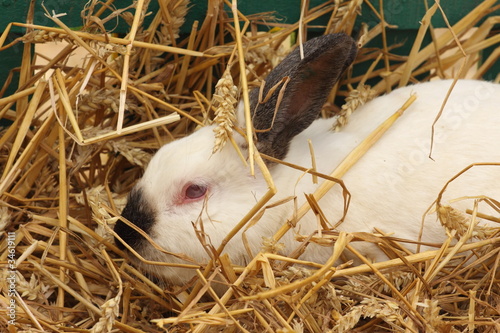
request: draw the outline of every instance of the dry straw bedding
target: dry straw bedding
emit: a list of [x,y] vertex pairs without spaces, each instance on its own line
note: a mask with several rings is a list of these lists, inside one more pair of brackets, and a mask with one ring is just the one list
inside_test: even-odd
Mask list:
[[[124,332],[209,332],[213,331],[236,332],[346,332],[350,331],[383,332],[500,332],[499,236],[487,231],[478,239],[471,239],[470,221],[475,212],[466,215],[440,207],[441,220],[460,241],[457,246],[446,242],[441,248],[380,263],[357,266],[293,266],[294,259],[279,257],[271,244],[246,267],[234,267],[225,255],[216,263],[239,290],[217,299],[205,282],[218,277],[202,269],[191,290],[161,286],[129,265],[125,254],[114,245],[112,229],[135,180],[139,178],[153,151],[165,143],[180,137],[213,119],[220,125],[219,145],[226,141],[231,122],[231,109],[241,93],[253,86],[288,52],[288,36],[306,33],[313,19],[323,14],[330,17],[324,33],[343,31],[351,35],[361,5],[373,7],[368,1],[328,1],[315,8],[303,7],[300,22],[285,24],[273,20],[272,13],[248,16],[239,13],[235,16],[242,24],[239,30],[223,8],[224,1],[210,1],[205,19],[196,25],[186,39],[177,38],[190,4],[185,0],[161,1],[158,13],[148,13],[149,0],[137,0],[127,9],[111,0],[104,3],[90,0],[82,14],[84,26],[76,32],[63,24],[59,15],[50,15],[59,28],[31,25],[32,12],[26,23],[13,23],[28,28],[26,35],[17,41],[25,44],[17,92],[0,98],[0,117],[14,122],[0,133],[1,164],[0,215],[2,276],[0,280],[0,329],[5,332],[106,332],[112,330]],[[354,67],[366,62],[373,65],[360,77],[348,72],[333,93],[347,97],[345,106],[337,108],[332,98],[324,109],[324,117],[340,111],[339,127],[360,104],[395,87],[414,82],[416,77],[458,77],[476,67],[474,77],[480,78],[498,58],[500,47],[479,64],[478,58],[483,48],[499,45],[500,35],[491,30],[499,17],[491,17],[472,32],[473,26],[499,4],[488,0],[438,37],[428,19],[441,9],[434,3],[425,15],[412,51],[406,58],[391,53],[399,45],[383,45],[381,49],[364,47],[368,41],[390,28],[379,11],[380,24],[368,30],[364,25],[358,39],[360,48]],[[49,64],[35,68],[30,54],[35,44],[63,40],[69,43]],[[120,15],[130,26],[130,32],[123,38],[103,34],[103,24]],[[334,243],[335,254],[350,246],[351,236],[326,230],[315,242]],[[78,66],[68,66],[66,61],[76,46],[85,48],[90,55]],[[13,298],[17,304],[15,324],[8,327],[10,302]],[[14,259],[15,295],[11,294],[9,262]],[[433,44],[420,47],[422,33],[431,30]],[[279,28],[265,33],[256,33],[256,27],[262,23]],[[373,88],[364,84],[371,78],[382,78]],[[149,27],[142,24],[146,13],[154,17]],[[366,241],[381,241],[378,236],[362,235]],[[385,241],[385,246],[398,247],[397,242]],[[470,261],[463,250],[473,250]],[[0,41],[3,48],[7,47],[4,34]],[[458,63],[461,71],[448,71]],[[113,14],[105,14],[104,8],[113,8]],[[500,211],[498,202],[488,203]],[[10,78],[3,86],[2,94],[10,83]],[[314,210],[317,203],[310,198]],[[471,31],[467,39],[460,38]]]

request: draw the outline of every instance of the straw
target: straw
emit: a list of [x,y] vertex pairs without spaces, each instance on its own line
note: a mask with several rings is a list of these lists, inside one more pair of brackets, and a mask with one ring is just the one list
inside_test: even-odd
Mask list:
[[[0,39],[0,51],[23,42],[20,67],[12,69],[0,92],[13,90],[12,95],[0,97],[0,119],[13,123],[0,131],[0,260],[3,266],[15,265],[16,293],[9,297],[8,270],[3,270],[0,281],[0,304],[17,301],[15,325],[9,325],[6,306],[0,307],[0,331],[18,332],[158,332],[350,332],[354,331],[415,332],[492,332],[500,330],[498,267],[500,236],[498,229],[475,224],[480,218],[497,224],[500,220],[500,199],[479,195],[462,199],[475,199],[473,208],[463,212],[440,202],[448,186],[472,168],[496,168],[499,162],[472,164],[450,179],[430,208],[450,235],[441,245],[407,241],[381,232],[337,232],[340,221],[327,221],[321,198],[339,184],[343,199],[344,218],[351,199],[342,177],[405,112],[412,112],[411,101],[427,97],[414,95],[405,105],[394,105],[394,114],[370,135],[329,175],[316,170],[317,150],[309,143],[310,165],[293,165],[256,152],[248,94],[251,89],[262,85],[268,72],[294,47],[314,34],[344,32],[357,39],[360,48],[353,66],[331,92],[321,117],[339,116],[334,130],[341,131],[357,108],[381,93],[417,80],[470,77],[480,78],[499,60],[500,36],[494,33],[500,18],[486,15],[499,8],[495,0],[485,0],[452,26],[438,1],[427,9],[415,40],[405,41],[412,49],[405,57],[394,54],[402,44],[388,45],[389,29],[398,29],[386,21],[388,9],[377,11],[370,1],[326,1],[314,7],[306,0],[297,7],[298,21],[280,20],[282,13],[244,14],[236,1],[209,0],[206,15],[186,29],[191,33],[183,35],[180,29],[194,3],[184,0],[160,1],[158,13],[151,13],[149,1],[141,0],[128,5],[112,0],[105,2],[91,1],[82,10],[83,27],[68,27],[61,13],[46,14],[57,28],[33,24],[33,5],[25,22],[9,22]],[[127,254],[118,247],[113,230],[133,186],[142,175],[153,153],[164,144],[181,138],[210,122],[220,127],[219,145],[231,143],[251,172],[258,171],[266,179],[268,190],[218,244],[211,244],[215,260],[199,264],[185,253],[173,253],[154,244],[157,250],[188,261],[184,264],[150,261],[128,245]],[[252,251],[244,232],[262,218],[267,208],[293,202],[293,197],[270,203],[277,190],[267,165],[276,164],[299,171],[319,184],[315,193],[305,195],[306,203],[289,216],[275,235],[266,235],[261,251]],[[305,236],[294,234],[298,248],[287,256],[280,254],[280,240],[310,209],[317,218],[317,234]],[[194,270],[196,276],[181,286],[172,285],[142,269],[147,263],[159,269],[177,267]],[[371,242],[394,259],[372,263],[354,249],[357,242]],[[302,261],[300,254],[309,243],[332,248],[328,262]],[[230,241],[240,241],[249,257],[245,266],[238,266],[225,248]],[[67,42],[50,60],[33,47],[40,43]],[[246,129],[238,128],[232,111],[238,97],[243,101]],[[378,21],[369,26],[364,24],[358,39],[354,28],[367,19],[359,15],[361,6],[366,6]],[[104,29],[120,17],[130,29],[124,37]],[[441,36],[430,23],[434,15],[443,15],[447,26]],[[7,36],[13,27],[25,27],[28,33],[7,44]],[[230,136],[235,130],[248,142],[249,154]],[[79,64],[71,65],[72,53],[82,49],[87,53]],[[344,256],[348,250],[364,263],[354,266]],[[384,43],[379,47],[366,47],[367,43],[380,35]],[[406,245],[431,246],[433,250],[414,252]],[[213,285],[228,284],[228,290],[216,295]],[[433,42],[423,46],[423,37],[430,29]],[[154,237],[129,224],[153,244]],[[47,64],[34,65],[33,54]],[[12,79],[19,73],[20,83],[13,88]],[[215,109],[221,105],[227,107],[226,115]],[[318,17],[325,17],[325,26],[318,25]],[[12,246],[16,251],[12,263],[9,256]],[[492,47],[489,57],[483,57],[484,50]],[[215,85],[221,77],[225,81],[214,91]],[[147,14],[153,16],[150,24],[145,23]],[[461,73],[452,71],[461,65]],[[243,239],[235,239],[242,231]]]

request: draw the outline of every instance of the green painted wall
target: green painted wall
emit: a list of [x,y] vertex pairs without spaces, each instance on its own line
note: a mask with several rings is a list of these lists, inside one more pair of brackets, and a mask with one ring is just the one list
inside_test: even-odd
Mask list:
[[[384,9],[386,21],[399,27],[398,31],[388,31],[389,41],[411,40],[419,26],[419,22],[425,12],[424,2],[415,0],[384,0]],[[68,15],[59,18],[70,27],[76,28],[82,25],[80,14],[82,8],[87,0],[70,1],[62,0],[38,0],[36,4],[34,24],[49,25],[54,25],[50,19],[46,17],[42,6],[42,2],[49,12],[59,14],[64,12]],[[271,0],[267,1],[247,0],[239,0],[238,5],[240,10],[247,15],[260,12],[275,11],[278,18],[282,19],[284,23],[296,22],[299,17],[300,0]],[[24,0],[0,0],[0,32],[4,30],[9,22],[25,22],[27,12],[30,1]],[[479,4],[482,0],[446,0],[441,2],[451,24],[455,23]],[[19,66],[23,46],[19,44],[14,48],[0,52],[0,85],[4,82],[10,69]],[[194,20],[203,21],[207,7],[207,0],[191,0],[192,6],[187,20],[182,29],[183,33],[188,33]],[[368,7],[364,5],[362,12],[362,21],[373,26],[379,21]],[[116,32],[126,32],[127,26],[122,22],[118,24],[114,21],[107,25],[108,29],[114,27]],[[439,12],[433,19],[434,27],[441,27],[446,26]],[[17,27],[11,30],[12,34],[8,36],[11,40],[24,32],[22,28]],[[488,79],[493,79],[500,70],[500,63],[495,66],[489,73]],[[159,7],[153,0],[149,10],[154,11]],[[323,2],[323,0],[311,0],[311,6],[315,6]],[[130,4],[131,0],[118,0],[120,4]],[[397,51],[403,53],[407,52],[408,48],[403,48]],[[378,9],[378,1],[371,1]],[[500,15],[499,10],[491,15]],[[432,0],[427,1],[432,4]]]

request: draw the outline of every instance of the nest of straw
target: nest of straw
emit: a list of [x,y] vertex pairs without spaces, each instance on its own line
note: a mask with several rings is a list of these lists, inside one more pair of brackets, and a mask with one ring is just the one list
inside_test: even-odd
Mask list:
[[[214,119],[222,127],[220,138],[222,145],[230,123],[227,115],[215,114],[214,110],[231,106],[238,95],[233,86],[247,80],[241,91],[253,86],[290,50],[289,36],[304,36],[314,18],[327,14],[329,23],[321,28],[323,33],[344,32],[352,34],[362,1],[329,1],[315,8],[303,8],[300,22],[289,24],[274,23],[270,13],[248,16],[236,11],[233,19],[224,9],[224,0],[212,2],[203,23],[193,25],[191,35],[179,39],[179,29],[191,4],[187,0],[161,1],[150,25],[143,25],[150,1],[136,1],[128,8],[117,8],[106,17],[103,4],[92,0],[82,14],[84,25],[78,32],[65,26],[57,15],[50,16],[59,28],[33,25],[29,15],[26,23],[12,23],[27,28],[26,35],[13,43],[25,43],[19,85],[15,93],[0,99],[0,118],[13,122],[0,133],[1,165],[0,200],[1,262],[4,267],[0,281],[0,328],[12,332],[158,332],[213,331],[322,332],[375,331],[444,332],[500,332],[500,286],[498,279],[499,238],[492,232],[471,240],[470,217],[442,208],[439,215],[461,240],[457,245],[445,244],[439,249],[385,262],[358,266],[293,266],[293,258],[283,258],[270,251],[261,253],[246,267],[235,267],[225,255],[217,262],[231,282],[244,292],[217,298],[207,286],[213,274],[201,271],[192,289],[164,288],[127,263],[126,255],[114,245],[112,230],[134,181],[139,178],[153,152],[162,145]],[[369,71],[357,77],[351,70],[331,95],[348,97],[344,106],[336,108],[333,96],[323,111],[325,117],[336,113],[344,120],[357,106],[378,95],[421,78],[459,77],[475,67],[473,77],[480,78],[498,58],[500,47],[479,64],[482,49],[499,44],[499,35],[492,32],[496,19],[487,19],[476,29],[472,28],[494,8],[496,1],[487,0],[438,37],[428,20],[439,8],[434,4],[425,16],[410,55],[403,57],[392,54],[397,45],[384,45],[380,48],[366,47],[368,42],[389,28],[381,11],[379,24],[370,30],[364,24],[357,38],[361,50],[354,66],[369,63]],[[30,54],[35,44],[61,40],[68,43],[48,64],[36,67]],[[131,27],[124,38],[103,34],[103,23],[120,15]],[[350,236],[326,230],[315,242],[334,243],[334,252],[349,248]],[[66,61],[77,46],[89,53],[79,65],[69,66]],[[420,37],[430,29],[434,43],[422,47]],[[257,25],[277,26],[271,31],[257,33]],[[214,91],[216,81],[224,75],[227,82]],[[8,307],[13,301],[16,305],[14,321]],[[243,48],[247,50],[244,62],[237,62]],[[372,88],[364,84],[371,79],[379,79]],[[473,250],[472,261],[462,251]],[[5,42],[6,31],[0,39],[2,49]],[[459,63],[460,71],[448,72]],[[1,92],[11,83],[8,79]]]

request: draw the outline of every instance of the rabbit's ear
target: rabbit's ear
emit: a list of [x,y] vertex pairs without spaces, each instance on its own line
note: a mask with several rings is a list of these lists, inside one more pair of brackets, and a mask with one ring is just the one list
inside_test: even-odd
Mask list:
[[[257,146],[260,152],[281,159],[285,157],[288,151],[289,144],[293,137],[301,132],[311,124],[317,117],[331,90],[344,71],[355,59],[357,52],[357,44],[352,38],[345,34],[331,34],[315,38],[303,44],[304,57],[301,61],[299,46],[290,53],[276,68],[272,70],[266,79],[262,95],[262,99],[266,98],[270,89],[284,79],[289,80],[285,87],[281,83],[265,103],[259,103],[259,89],[255,89],[251,92],[250,99],[251,108],[253,115],[253,124],[256,131],[257,141]],[[277,110],[278,96],[281,89],[285,89]]]

